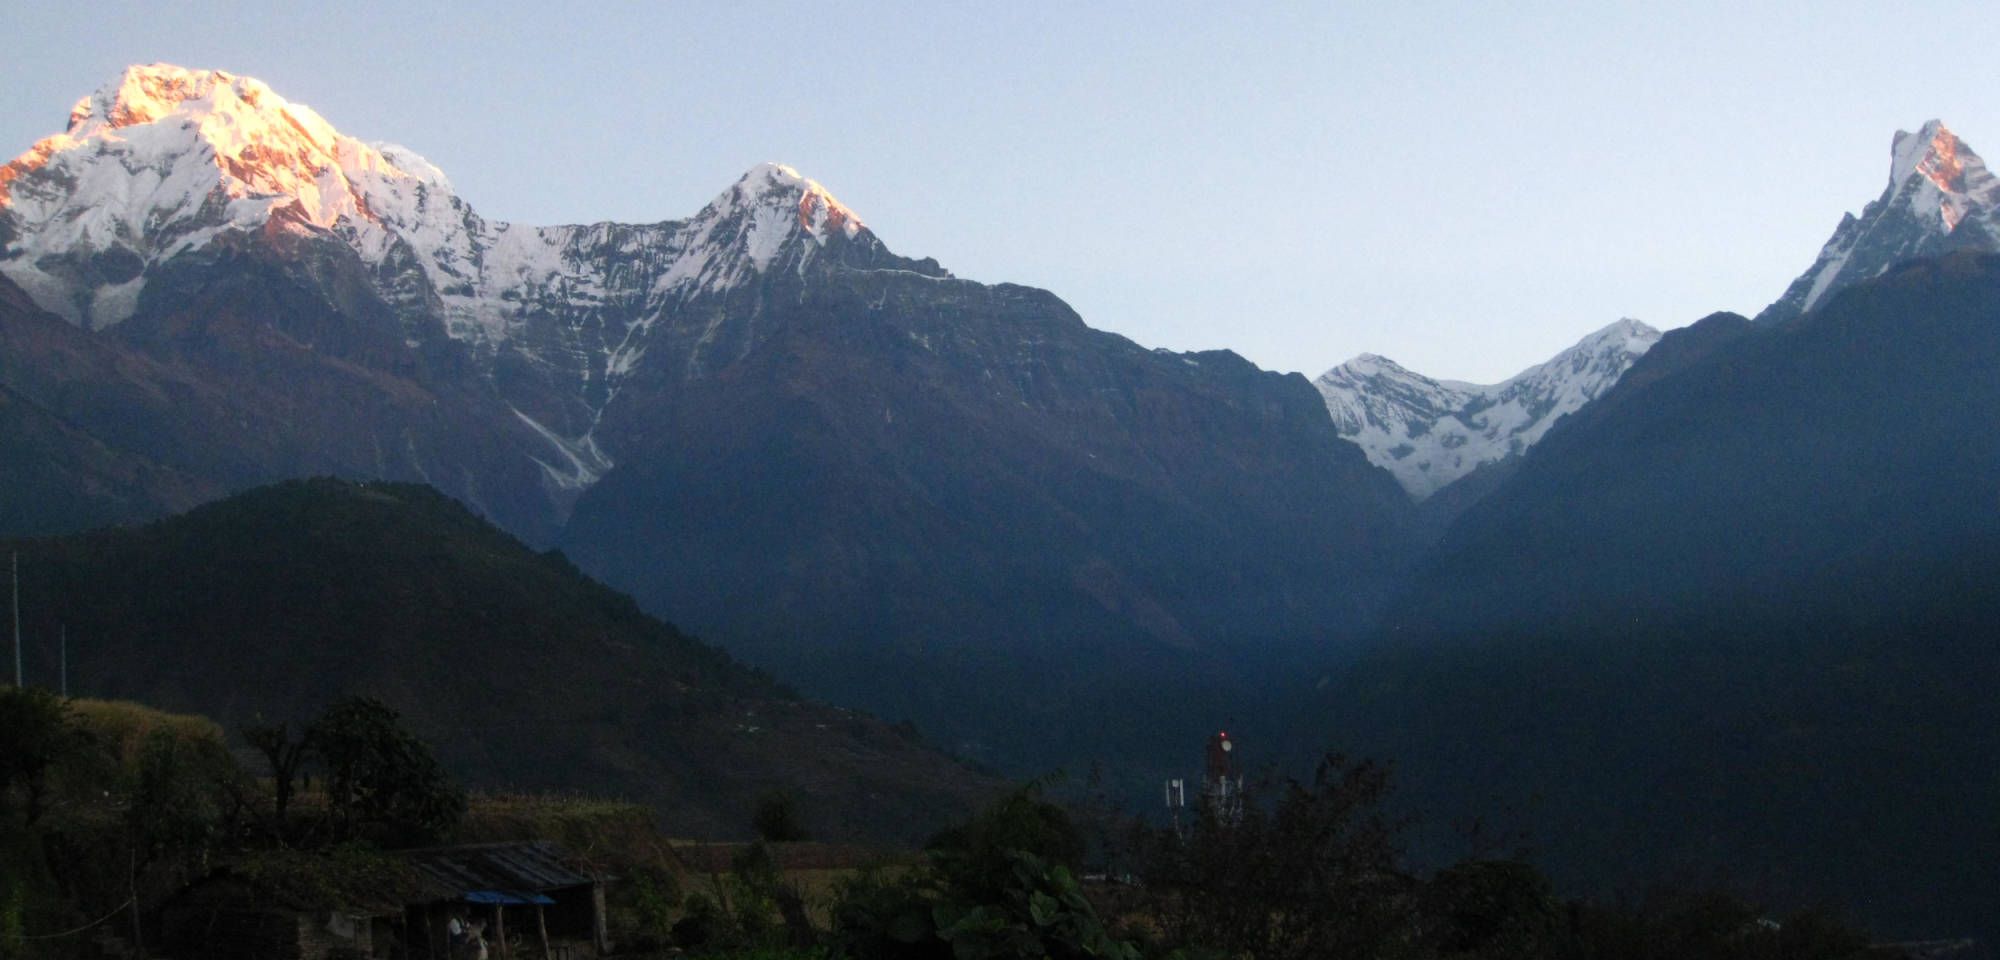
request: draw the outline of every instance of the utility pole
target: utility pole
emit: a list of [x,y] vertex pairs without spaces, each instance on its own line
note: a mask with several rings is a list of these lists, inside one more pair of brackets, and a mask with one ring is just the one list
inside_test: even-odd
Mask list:
[[18,551],[12,553],[12,574],[11,579],[14,646],[14,684],[17,690],[23,688],[23,681],[18,582]]
[[67,644],[66,623],[61,628],[59,651],[60,662],[59,675],[59,686],[60,694],[63,699],[68,699],[67,686]]

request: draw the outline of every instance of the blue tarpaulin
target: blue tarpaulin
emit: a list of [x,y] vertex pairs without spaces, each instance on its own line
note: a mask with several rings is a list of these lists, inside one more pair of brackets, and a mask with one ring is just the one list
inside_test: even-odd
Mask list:
[[463,899],[468,902],[487,904],[537,904],[548,905],[556,903],[553,899],[543,895],[529,892],[485,890],[464,892]]

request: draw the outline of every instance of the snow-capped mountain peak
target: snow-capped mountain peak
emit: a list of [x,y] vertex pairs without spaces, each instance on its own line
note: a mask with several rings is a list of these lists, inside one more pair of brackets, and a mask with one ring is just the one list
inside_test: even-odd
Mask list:
[[1358,444],[1373,463],[1389,471],[1412,496],[1421,500],[1479,467],[1522,452],[1539,440],[1559,418],[1601,395],[1660,338],[1660,332],[1636,320],[1624,319],[1594,332],[1555,357],[1495,385],[1431,379],[1375,354],[1362,354],[1330,370],[1315,381],[1339,433]]
[[246,134],[259,133],[274,118],[285,118],[296,130],[325,150],[339,137],[332,127],[307,107],[289,103],[260,81],[217,70],[191,70],[166,63],[130,67],[118,78],[78,102],[71,115],[69,135],[80,138],[105,131],[156,122],[179,111],[198,116],[217,116],[244,128]]
[[821,185],[788,166],[771,161],[754,166],[714,202],[717,207],[746,204],[758,207],[772,206],[795,210],[799,229],[806,231],[817,241],[824,242],[830,230],[839,232],[851,239],[865,226],[859,217],[837,200]]
[[1407,370],[1387,357],[1372,353],[1362,353],[1335,368],[1349,376],[1358,377],[1409,374]]
[[456,194],[442,171],[408,148],[345,136],[314,111],[280,96],[259,80],[219,71],[155,64],[133,67],[76,104],[65,132],[43,139],[0,171],[0,270],[45,308],[93,331],[133,316],[148,282],[182,266],[201,270],[201,261],[178,259],[225,237],[253,244],[284,237],[286,260],[328,259],[323,275],[365,276],[414,349],[439,332],[464,345],[491,377],[508,382],[514,415],[552,446],[542,463],[552,487],[570,492],[590,485],[610,464],[593,437],[601,413],[643,362],[672,365],[674,376],[697,377],[751,348],[755,324],[725,320],[727,311],[684,307],[834,257],[842,268],[899,270],[947,278],[934,263],[896,259],[825,187],[778,163],[756,165],[692,218],[651,223],[526,226],[486,220]]
[[2000,183],[1976,153],[1938,120],[1931,120],[1914,133],[1898,130],[1892,138],[1890,179],[1882,194],[1857,216],[1845,215],[1811,267],[1790,285],[1782,297],[1759,315],[1758,322],[1778,322],[1806,313],[1841,288],[1878,275],[1900,261],[1966,247],[1987,250],[2000,249]]
[[685,252],[660,282],[663,290],[718,292],[740,284],[750,276],[769,271],[788,249],[794,266],[800,268],[836,236],[853,241],[866,229],[861,219],[819,184],[784,164],[768,162],[752,167],[689,222]]
[[[75,105],[67,131],[40,142],[0,170],[0,215],[11,218],[14,237],[0,268],[46,308],[92,328],[118,323],[133,312],[147,269],[231,230],[277,229],[336,234],[372,265],[381,265],[399,249],[420,266],[443,301],[446,327],[458,339],[489,345],[516,336],[524,290],[557,287],[588,293],[599,286],[566,248],[596,227],[521,227],[484,220],[455,195],[444,173],[412,150],[392,144],[370,144],[342,134],[310,108],[286,100],[260,81],[222,71],[154,64],[133,67]],[[756,165],[692,219],[632,229],[638,241],[669,257],[647,284],[654,296],[722,292],[784,262],[800,268],[835,237],[853,241],[866,230],[861,219],[820,185],[781,163]]]
[[265,227],[330,229],[342,221],[375,222],[374,206],[395,206],[394,196],[418,184],[448,190],[437,170],[409,151],[390,147],[414,174],[376,148],[342,135],[310,108],[288,102],[255,78],[156,64],[132,68],[75,105],[67,132],[44,139],[0,170],[0,211],[12,217],[18,238],[1,268],[45,307],[90,327],[124,320],[136,303],[146,267],[203,244],[224,230]]
[[1916,135],[1898,130],[1892,143],[1893,163],[1890,183],[1914,186],[1901,193],[1912,212],[1922,217],[1934,213],[1946,233],[1956,228],[1969,213],[1992,209],[2000,195],[2000,182],[1986,168],[1983,161],[1937,120],[1931,120]]

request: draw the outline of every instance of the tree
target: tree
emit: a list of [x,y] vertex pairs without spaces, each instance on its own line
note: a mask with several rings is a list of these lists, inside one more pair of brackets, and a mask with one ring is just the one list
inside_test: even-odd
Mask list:
[[1245,802],[1240,821],[1233,822],[1205,804],[1187,835],[1142,826],[1136,843],[1150,905],[1171,942],[1267,960],[1373,955],[1407,938],[1414,921],[1414,880],[1401,870],[1396,839],[1401,827],[1381,809],[1389,791],[1389,771],[1381,764],[1326,754],[1309,784],[1287,779],[1263,791],[1277,794],[1274,803]]
[[375,825],[389,832],[391,841],[424,841],[437,838],[454,826],[467,808],[464,792],[449,780],[427,745],[398,724],[399,715],[380,701],[352,695],[335,702],[306,732],[305,744],[324,766],[329,819],[337,840],[351,839],[362,826]]
[[242,817],[254,786],[219,739],[183,736],[175,729],[156,729],[146,736],[130,771],[123,822],[127,849],[125,887],[142,909],[206,871],[215,855],[234,849],[241,836]]
[[1422,899],[1430,921],[1427,925],[1434,948],[1445,956],[1476,956],[1488,960],[1545,957],[1561,931],[1561,906],[1548,880],[1530,865],[1519,861],[1471,859],[1440,869],[1425,886]]
[[296,741],[292,740],[287,723],[281,721],[275,724],[255,723],[244,728],[242,732],[245,741],[265,756],[273,783],[274,799],[273,836],[282,836],[290,803],[301,767],[309,755],[307,740],[303,737]]
[[148,736],[138,757],[125,819],[141,864],[182,853],[200,853],[209,850],[230,833],[238,798],[248,792],[242,783],[246,776],[220,742],[204,738],[185,738],[170,730],[156,730]]
[[90,736],[79,724],[64,700],[45,690],[17,687],[0,692],[0,811],[12,811],[18,790],[25,824],[31,827],[41,817],[49,788],[48,775],[52,767],[89,745]]
[[800,819],[795,800],[788,791],[774,790],[763,794],[758,798],[752,819],[752,823],[761,839],[768,842],[795,842],[809,840],[811,835]]

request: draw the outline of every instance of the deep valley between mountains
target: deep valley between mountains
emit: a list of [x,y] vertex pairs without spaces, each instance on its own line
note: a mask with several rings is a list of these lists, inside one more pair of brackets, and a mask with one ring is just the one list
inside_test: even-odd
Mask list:
[[1666,333],[1623,319],[1500,385],[1440,381],[1366,354],[1310,379],[1263,370],[1229,351],[1170,353],[1092,328],[1051,291],[958,279],[933,260],[900,256],[819,184],[777,163],[757,166],[684,221],[540,227],[486,221],[412,150],[356,140],[249,77],[157,65],[133,68],[79,104],[69,126],[0,170],[0,532],[20,555],[24,653],[38,684],[60,659],[75,690],[212,716],[231,729],[360,692],[397,708],[454,772],[476,784],[619,792],[709,839],[746,834],[740,813],[772,789],[813,798],[805,817],[821,837],[913,845],[1014,778],[1067,770],[1069,787],[1148,809],[1223,728],[1260,764],[1293,773],[1328,748],[1394,758],[1418,858],[1456,857],[1455,820],[1494,817],[1565,890],[1725,872],[1792,904],[1837,903],[1886,937],[1998,936],[1994,673],[2000,554],[2000,188],[1971,149],[1937,122],[1894,138],[1890,183],[1756,319],[1721,313]]

